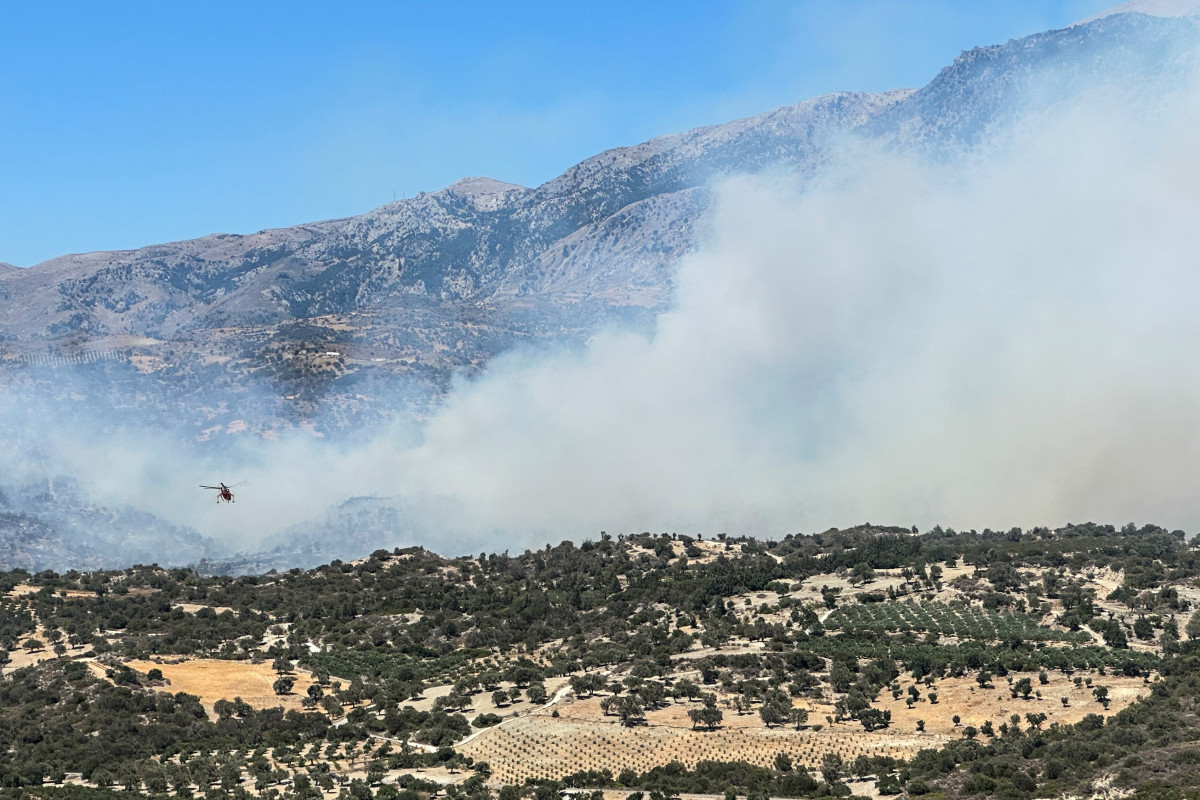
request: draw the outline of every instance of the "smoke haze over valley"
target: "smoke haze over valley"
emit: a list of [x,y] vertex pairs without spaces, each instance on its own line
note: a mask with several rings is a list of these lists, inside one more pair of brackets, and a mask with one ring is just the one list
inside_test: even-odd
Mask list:
[[[0,379],[4,384],[0,551],[12,566],[92,566],[116,561],[234,559],[238,570],[304,564],[415,543],[443,553],[514,550],[620,531],[736,532],[767,536],[863,523],[976,528],[1135,520],[1195,531],[1200,511],[1191,483],[1200,466],[1200,327],[1192,302],[1200,293],[1199,29],[1196,18],[1122,14],[966,53],[920,90],[826,96],[755,117],[600,154],[538,188],[474,179],[345,220],[119,252],[64,257],[27,270],[0,271]],[[196,487],[248,480],[231,507]]]

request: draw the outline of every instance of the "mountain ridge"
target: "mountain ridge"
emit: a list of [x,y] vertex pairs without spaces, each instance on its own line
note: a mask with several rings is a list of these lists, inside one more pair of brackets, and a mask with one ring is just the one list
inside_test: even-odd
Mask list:
[[1076,25],[1085,24],[1113,15],[1129,13],[1134,13],[1164,17],[1200,16],[1200,0],[1130,0],[1119,5],[1075,23]]
[[[532,297],[570,304],[608,292],[601,306],[662,306],[669,301],[671,266],[691,249],[688,237],[704,207],[703,197],[691,196],[722,175],[782,164],[809,171],[819,165],[831,138],[857,131],[909,144],[958,138],[969,141],[1005,110],[1032,71],[1057,67],[1068,59],[1085,77],[1106,69],[1123,77],[1154,76],[1157,69],[1185,69],[1195,60],[1173,48],[1121,47],[1119,39],[1140,38],[1161,45],[1191,20],[1117,12],[1090,23],[966,51],[922,88],[874,93],[834,92],[740,120],[698,128],[600,152],[535,188],[475,176],[352,216],[242,234],[221,233],[134,249],[63,255],[26,269],[0,271],[0,304],[9,307],[0,331],[9,340],[49,340],[75,332],[88,336],[119,334],[170,338],[194,329],[232,324],[257,324],[357,310],[418,295],[439,303],[491,304]],[[632,234],[637,240],[614,256],[607,246]],[[624,272],[603,274],[600,260],[623,261]]]
[[[717,171],[766,165],[788,155],[784,143],[776,142],[752,164],[722,149],[744,148],[746,138],[780,138],[804,124],[813,140],[825,130],[859,122],[908,92],[876,94],[837,93],[741,120],[657,138],[633,146],[605,151],[572,167],[539,187],[526,188],[488,178],[466,178],[439,190],[388,204],[356,216],[241,234],[218,234],[130,250],[61,255],[8,277],[7,293],[25,296],[61,283],[66,302],[42,303],[40,325],[9,326],[8,334],[17,338],[44,337],[69,328],[97,334],[149,335],[152,319],[170,335],[190,325],[172,318],[171,298],[156,298],[144,292],[99,294],[92,281],[102,277],[106,283],[135,284],[139,278],[158,280],[184,292],[189,299],[238,316],[282,318],[343,311],[363,305],[357,296],[313,305],[314,288],[338,284],[338,276],[322,274],[332,268],[357,268],[358,287],[398,283],[403,293],[486,303],[491,287],[503,282],[507,294],[568,287],[513,280],[512,273],[526,273],[567,237],[595,231],[608,219],[656,195],[698,188]],[[467,242],[463,237],[489,225],[518,224],[526,241],[498,241],[494,232],[486,229]],[[237,288],[266,298],[273,308],[246,309],[224,297]],[[179,267],[202,271],[224,263],[215,285],[191,285]],[[298,276],[276,265],[288,259],[316,279],[297,292],[286,289]],[[690,161],[716,150],[714,158],[693,176]],[[641,267],[655,272],[654,283],[667,283],[664,262]],[[681,242],[657,242],[673,254]],[[366,273],[354,261],[373,260]],[[270,287],[257,277],[265,272],[272,278]],[[410,264],[422,254],[428,263]],[[74,297],[77,287],[87,298]]]

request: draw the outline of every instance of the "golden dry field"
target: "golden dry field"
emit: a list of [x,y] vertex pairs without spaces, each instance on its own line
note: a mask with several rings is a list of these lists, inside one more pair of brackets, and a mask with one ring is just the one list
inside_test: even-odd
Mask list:
[[210,659],[187,659],[176,662],[135,660],[126,663],[141,674],[158,667],[170,684],[165,688],[172,692],[182,692],[198,696],[210,713],[215,702],[222,699],[231,700],[238,697],[255,708],[281,707],[285,710],[303,710],[301,701],[313,679],[308,672],[297,670],[291,674],[296,679],[292,694],[281,696],[275,694],[272,685],[278,676],[269,662],[256,663]]
[[10,652],[8,663],[0,670],[0,674],[10,673],[18,669],[53,659],[57,656],[48,644],[45,630],[39,627],[24,639],[37,639],[43,643],[42,647],[33,651],[28,650],[22,647]]
[[[97,595],[93,592],[77,589],[57,589],[54,593],[61,597],[70,598],[95,599]],[[10,596],[15,598],[28,596],[36,593],[40,591],[41,587],[25,584],[19,584],[10,591]]]
[[[912,681],[901,681],[903,691],[897,700],[884,688],[874,706],[892,713],[892,728],[915,730],[917,720],[924,719],[926,732],[959,736],[962,727],[978,726],[989,720],[997,727],[1017,713],[1026,728],[1025,713],[1045,713],[1047,717],[1044,727],[1057,723],[1072,724],[1093,713],[1109,716],[1125,708],[1151,689],[1142,679],[1093,673],[1079,673],[1079,677],[1092,679],[1094,685],[1103,685],[1109,688],[1109,705],[1107,711],[1095,698],[1087,685],[1075,686],[1072,678],[1051,671],[1048,684],[1040,684],[1036,674],[1013,674],[1014,680],[1030,676],[1035,690],[1040,691],[1043,698],[1013,699],[1006,679],[993,677],[991,689],[981,689],[972,677],[948,678],[937,681],[931,689],[920,684],[921,698],[911,709],[906,706],[907,690]],[[928,694],[932,690],[938,694],[938,704],[928,702]],[[957,731],[952,719],[957,713],[961,718]],[[1060,701],[1064,695],[1070,704],[1065,708]]]

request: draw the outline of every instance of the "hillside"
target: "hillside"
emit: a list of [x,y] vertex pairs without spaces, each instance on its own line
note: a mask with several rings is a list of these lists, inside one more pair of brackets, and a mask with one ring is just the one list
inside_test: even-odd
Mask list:
[[118,568],[137,563],[160,562],[169,565],[191,564],[225,553],[219,544],[187,527],[174,524],[141,510],[122,505],[107,505],[94,501],[76,481],[59,478],[12,485],[0,485],[0,563],[7,569],[23,568],[35,573],[49,568],[61,571],[72,569],[90,570]]
[[115,799],[117,793],[293,798],[458,796],[549,797],[565,786],[622,798],[634,791],[794,797],[845,795],[1053,797],[1086,795],[1096,787],[1154,798],[1153,786],[1195,786],[1200,721],[1195,710],[1200,560],[1179,531],[1086,524],[1050,531],[917,532],[869,526],[773,541],[641,533],[525,552],[447,559],[416,547],[317,568],[233,579],[147,566],[119,572],[3,574],[0,784],[33,797]]

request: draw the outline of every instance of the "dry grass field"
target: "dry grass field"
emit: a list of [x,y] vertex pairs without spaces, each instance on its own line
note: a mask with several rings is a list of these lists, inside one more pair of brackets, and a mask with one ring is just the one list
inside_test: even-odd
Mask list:
[[[1055,723],[1074,724],[1090,713],[1109,716],[1123,709],[1150,690],[1141,678],[1080,673],[1080,677],[1092,679],[1094,685],[1108,686],[1110,703],[1107,711],[1095,698],[1087,685],[1075,686],[1072,679],[1056,672],[1048,674],[1049,684],[1041,685],[1036,675],[1014,674],[1014,679],[1031,676],[1034,689],[1041,692],[1042,698],[1012,699],[1006,679],[993,678],[991,689],[980,688],[973,677],[947,678],[936,682],[931,689],[920,685],[921,696],[911,709],[906,706],[907,690],[912,681],[901,681],[903,691],[897,700],[886,689],[880,693],[876,707],[892,712],[892,728],[915,730],[917,720],[924,720],[926,732],[948,735],[960,735],[961,729],[967,726],[978,727],[990,720],[996,728],[1016,713],[1022,718],[1022,727],[1026,726],[1024,714],[1046,713],[1045,727]],[[928,701],[929,691],[935,691],[939,697],[936,705]],[[955,726],[951,718],[960,715],[960,726]],[[1068,697],[1069,706],[1063,707],[1060,697]]]
[[222,699],[232,700],[237,696],[255,708],[281,707],[285,710],[303,710],[301,701],[313,679],[309,673],[297,670],[292,674],[296,681],[292,693],[285,696],[275,695],[272,685],[278,676],[269,662],[257,663],[208,659],[189,659],[176,662],[165,661],[129,661],[128,666],[143,674],[153,668],[159,668],[170,683],[168,689],[173,692],[183,692],[198,696],[210,714],[215,701]]
[[43,642],[44,646],[39,649],[31,651],[21,647],[9,652],[9,662],[0,670],[0,674],[7,674],[21,668],[30,666],[56,657],[52,648],[45,644],[47,640],[46,632],[39,627],[32,633],[22,638],[27,639],[33,638]]
[[[77,589],[57,589],[54,593],[60,597],[71,598],[96,599],[96,593]],[[41,590],[41,587],[27,584],[19,584],[10,591],[10,596],[16,598],[35,594]]]

